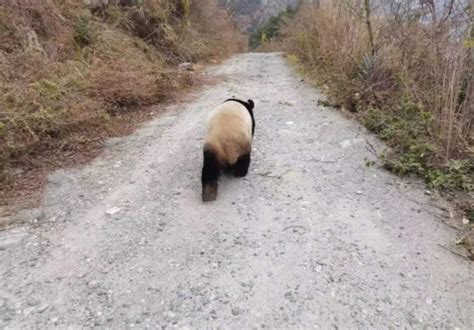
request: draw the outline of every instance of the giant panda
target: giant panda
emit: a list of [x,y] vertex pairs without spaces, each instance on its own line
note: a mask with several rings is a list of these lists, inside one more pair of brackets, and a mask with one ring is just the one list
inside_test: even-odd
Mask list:
[[247,174],[250,162],[251,144],[255,128],[255,122],[253,113],[254,103],[252,100],[244,101],[232,98],[225,101],[210,112],[207,121],[207,133],[204,140],[203,154],[204,158],[201,178],[202,184],[202,198],[204,202],[216,200],[217,196],[218,179],[222,171],[231,172],[237,177],[242,177]]

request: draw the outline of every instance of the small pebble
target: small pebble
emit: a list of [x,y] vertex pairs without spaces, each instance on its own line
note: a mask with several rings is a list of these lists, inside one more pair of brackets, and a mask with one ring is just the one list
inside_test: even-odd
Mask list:
[[43,304],[45,305],[40,306],[37,311],[39,312],[37,313],[42,313],[47,310],[49,306],[48,304]]
[[122,210],[118,207],[113,207],[109,209],[105,212],[108,215],[113,215],[121,211]]

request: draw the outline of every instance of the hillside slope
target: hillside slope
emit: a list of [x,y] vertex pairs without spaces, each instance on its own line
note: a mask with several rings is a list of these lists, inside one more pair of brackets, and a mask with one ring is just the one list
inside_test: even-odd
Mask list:
[[295,15],[283,24],[275,39],[267,43],[266,48],[283,50],[289,53],[288,57],[305,76],[326,91],[331,104],[348,110],[352,115],[387,143],[392,148],[382,155],[386,168],[400,175],[416,175],[424,178],[428,189],[441,191],[457,204],[466,217],[465,222],[474,221],[474,48],[470,46],[474,40],[473,7],[466,6],[466,1],[451,2],[439,1],[420,7],[409,1],[401,2],[383,1],[384,7],[379,5],[380,1],[359,1],[357,6],[349,6],[346,2],[320,1],[320,6],[301,6]]
[[130,115],[137,112],[143,118],[147,106],[164,102],[177,92],[192,85],[194,80],[192,72],[178,70],[178,63],[187,61],[198,62],[215,61],[241,49],[245,42],[236,31],[229,15],[213,1],[195,0],[99,1],[53,0],[49,1],[9,1],[0,3],[0,76],[2,80],[0,100],[0,208],[14,192],[28,193],[41,184],[48,170],[57,166],[77,163],[89,158],[86,153],[101,143],[103,137],[122,134],[135,121]]

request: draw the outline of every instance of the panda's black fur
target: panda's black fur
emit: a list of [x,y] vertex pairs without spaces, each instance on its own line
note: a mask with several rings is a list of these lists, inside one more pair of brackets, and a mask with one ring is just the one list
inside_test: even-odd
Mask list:
[[208,125],[207,132],[204,143],[203,154],[204,158],[201,178],[202,184],[202,197],[203,201],[214,201],[217,197],[217,193],[218,179],[222,171],[233,173],[236,177],[242,177],[247,174],[250,162],[251,146],[252,139],[255,131],[255,121],[253,113],[254,103],[252,100],[244,101],[232,98],[226,100],[212,111],[208,118]]
[[254,135],[255,127],[255,121],[253,112],[254,104],[253,100],[250,99],[246,102],[242,101],[242,100],[230,98],[223,102],[233,101],[237,102],[245,106],[251,117],[252,121],[252,136]]

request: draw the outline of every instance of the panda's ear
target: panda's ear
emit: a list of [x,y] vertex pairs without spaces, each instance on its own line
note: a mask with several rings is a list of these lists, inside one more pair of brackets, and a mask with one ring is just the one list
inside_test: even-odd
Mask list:
[[250,106],[251,110],[252,109],[254,108],[254,104],[253,100],[249,99],[247,102]]

